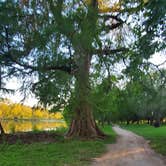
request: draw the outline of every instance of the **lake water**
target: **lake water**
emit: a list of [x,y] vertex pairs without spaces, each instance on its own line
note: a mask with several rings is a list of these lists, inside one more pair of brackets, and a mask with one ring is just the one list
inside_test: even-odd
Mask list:
[[57,128],[66,127],[66,123],[64,121],[58,120],[1,120],[1,123],[6,133],[24,132],[30,131],[45,130],[45,131],[52,130],[56,130]]

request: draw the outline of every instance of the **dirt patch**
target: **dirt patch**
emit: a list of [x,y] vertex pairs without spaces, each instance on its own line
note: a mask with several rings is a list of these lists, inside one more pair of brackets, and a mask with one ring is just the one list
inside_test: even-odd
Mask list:
[[0,136],[0,144],[4,143],[13,144],[17,143],[30,144],[36,142],[42,142],[46,143],[57,142],[58,139],[59,141],[59,137],[63,137],[62,136],[56,133],[51,133],[43,131],[43,132],[36,133],[28,132],[12,134],[6,134],[2,136]]
[[113,127],[114,131],[117,133],[118,137],[117,141],[115,144],[111,144],[107,146],[108,150],[108,152],[104,154],[100,157],[99,158],[95,158],[93,164],[92,162],[92,166],[125,166],[123,165],[130,166],[166,166],[165,156],[162,156],[154,152],[149,146],[148,141],[147,141],[142,137],[135,134],[129,131],[127,131],[116,126],[117,127]]

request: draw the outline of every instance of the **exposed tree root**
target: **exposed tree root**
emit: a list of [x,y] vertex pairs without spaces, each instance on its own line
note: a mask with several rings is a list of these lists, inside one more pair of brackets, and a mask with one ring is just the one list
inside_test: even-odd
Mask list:
[[76,117],[71,123],[70,127],[66,135],[64,136],[67,138],[72,138],[89,139],[95,139],[99,138],[100,139],[104,139],[107,135],[102,132],[98,127],[95,121],[94,120],[90,110],[86,109],[87,110],[83,110],[80,112],[81,110],[77,110],[77,114],[79,112],[79,113]]

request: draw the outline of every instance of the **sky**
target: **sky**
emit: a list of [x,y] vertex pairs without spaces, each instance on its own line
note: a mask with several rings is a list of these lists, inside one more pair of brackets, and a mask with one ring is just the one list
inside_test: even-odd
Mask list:
[[[1,97],[6,98],[7,98],[11,100],[16,103],[18,103],[23,99],[23,95],[21,95],[21,93],[17,90],[21,85],[20,81],[16,78],[12,78],[11,81],[10,79],[6,85],[6,88],[13,89],[14,89],[17,91],[13,94],[7,94]],[[155,54],[151,57],[149,61],[156,65],[163,63],[166,59],[166,55],[165,54],[161,55],[160,53],[157,53]],[[31,106],[37,105],[38,100],[36,99],[34,95],[30,95],[25,99],[24,104],[33,107]],[[166,63],[163,65],[159,67],[162,67],[166,68]]]
[[[3,98],[7,98],[11,100],[12,102],[16,103],[20,103],[23,99],[24,98],[23,95],[19,92],[19,88],[21,85],[21,83],[16,77],[11,79],[7,82],[9,83],[6,83],[6,88],[9,89],[14,89],[15,91],[15,93],[13,94],[6,94],[3,96],[2,96]],[[23,103],[26,105],[31,106],[31,107],[37,105],[38,100],[37,100],[35,96],[31,94],[32,95],[27,96]]]
[[[149,61],[156,65],[158,65],[162,63],[166,60],[166,53],[160,54],[162,53],[157,53],[155,54],[151,57]],[[160,66],[162,68],[166,68],[166,63]]]

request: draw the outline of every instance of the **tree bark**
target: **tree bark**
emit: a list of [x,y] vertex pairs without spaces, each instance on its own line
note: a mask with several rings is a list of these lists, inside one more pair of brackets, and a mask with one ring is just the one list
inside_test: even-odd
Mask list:
[[98,127],[93,117],[91,109],[84,105],[84,108],[81,108],[81,107],[75,110],[75,116],[71,123],[70,127],[66,135],[67,138],[76,138],[87,139],[104,138],[106,136]]
[[75,113],[75,114],[72,121],[68,131],[66,135],[67,138],[73,138],[73,137],[77,138],[86,139],[103,138],[106,136],[98,127],[94,119],[90,102],[90,91],[89,74],[91,57],[87,55],[85,56],[83,55],[79,58],[78,63],[78,71],[76,77],[76,105],[74,109]]
[[0,135],[1,135],[5,134],[4,130],[0,121]]

